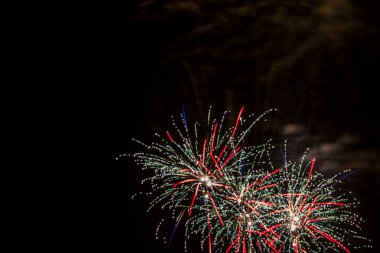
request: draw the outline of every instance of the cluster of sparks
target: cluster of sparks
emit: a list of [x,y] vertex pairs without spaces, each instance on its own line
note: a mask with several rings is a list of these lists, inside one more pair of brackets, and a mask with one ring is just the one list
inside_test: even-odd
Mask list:
[[276,168],[271,160],[271,151],[273,147],[270,141],[256,146],[245,146],[244,141],[257,122],[273,110],[267,111],[252,121],[252,115],[243,119],[244,107],[242,107],[237,116],[235,123],[232,127],[224,126],[228,112],[224,113],[220,121],[210,119],[210,109],[207,122],[209,129],[204,138],[198,135],[200,123],[195,123],[193,130],[188,127],[185,112],[181,116],[183,127],[179,128],[173,119],[175,132],[166,132],[164,136],[157,134],[158,141],[148,145],[136,140],[135,141],[145,146],[148,151],[133,154],[136,163],[144,169],[152,172],[141,183],[149,183],[156,196],[151,202],[149,209],[158,205],[170,211],[176,222],[174,233],[181,221],[185,227],[186,239],[198,234],[202,237],[201,247],[209,253],[216,252],[234,253],[271,252],[324,252],[331,250],[338,252],[351,252],[350,238],[363,238],[358,235],[359,225],[363,220],[350,210],[356,203],[352,202],[336,188],[340,175],[327,179],[314,170],[316,159],[306,162],[306,152],[300,162],[288,162],[284,156],[284,163]]

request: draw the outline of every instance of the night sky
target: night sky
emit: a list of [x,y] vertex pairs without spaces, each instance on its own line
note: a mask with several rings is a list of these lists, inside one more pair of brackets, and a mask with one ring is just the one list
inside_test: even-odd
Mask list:
[[[201,121],[205,119],[209,105],[214,104],[216,114],[230,109],[234,117],[242,105],[246,106],[246,112],[260,114],[269,108],[278,108],[279,112],[273,114],[251,134],[253,141],[259,143],[271,137],[280,146],[286,138],[290,156],[299,157],[308,146],[317,158],[317,169],[329,176],[349,168],[356,172],[344,180],[344,189],[350,189],[361,202],[357,212],[366,219],[363,235],[372,239],[375,249],[359,252],[380,252],[380,238],[376,232],[380,224],[380,197],[379,96],[375,91],[380,82],[379,70],[380,62],[380,2],[368,0],[329,0],[307,1],[274,0],[270,1],[224,1],[150,0],[140,5],[135,1],[128,1],[127,6],[113,6],[105,10],[104,20],[99,25],[104,34],[99,35],[100,59],[93,58],[99,63],[99,78],[106,92],[106,100],[99,101],[101,113],[107,123],[103,131],[106,141],[106,154],[110,166],[104,170],[111,175],[110,208],[113,214],[109,219],[111,244],[118,247],[117,252],[167,252],[167,245],[154,239],[155,228],[162,216],[168,216],[158,208],[149,213],[144,212],[150,202],[149,198],[132,201],[130,195],[140,191],[141,171],[130,159],[114,160],[120,154],[141,151],[140,147],[131,141],[132,137],[147,142],[153,141],[155,132],[163,133],[171,128],[171,116],[179,117],[184,106],[189,122]],[[182,235],[180,229],[169,252],[183,252]],[[167,233],[171,233],[173,224],[168,224]]]

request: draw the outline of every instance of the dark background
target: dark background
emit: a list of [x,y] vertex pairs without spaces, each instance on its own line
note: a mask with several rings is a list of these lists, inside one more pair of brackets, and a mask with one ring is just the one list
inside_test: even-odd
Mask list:
[[[155,228],[164,213],[157,209],[150,213],[145,212],[150,199],[130,200],[130,196],[140,190],[141,170],[128,159],[114,160],[119,154],[136,152],[142,149],[130,140],[134,138],[148,142],[153,140],[153,134],[171,129],[170,117],[174,115],[177,119],[185,106],[189,122],[204,121],[210,104],[214,104],[216,114],[230,109],[234,118],[242,105],[246,106],[246,113],[259,114],[270,108],[278,108],[279,112],[272,114],[266,123],[259,124],[253,136],[253,142],[259,142],[272,137],[278,146],[287,138],[289,146],[289,156],[298,157],[307,147],[311,147],[310,154],[317,157],[317,170],[330,175],[348,169],[355,171],[350,177],[344,179],[343,190],[351,189],[361,203],[357,212],[366,219],[363,229],[363,235],[372,239],[373,249],[352,252],[380,252],[378,230],[379,225],[380,171],[378,94],[380,57],[379,17],[380,5],[378,1],[365,0],[273,1],[219,1],[152,0],[143,2],[129,1],[127,6],[110,6],[96,14],[100,33],[96,37],[98,48],[93,48],[92,59],[96,66],[92,76],[100,85],[97,91],[98,96],[91,99],[96,105],[95,116],[99,115],[99,130],[106,141],[104,146],[109,165],[101,170],[112,177],[107,178],[110,190],[103,193],[103,197],[108,200],[105,208],[105,229],[100,230],[101,238],[109,238],[109,245],[121,252],[166,252],[166,245],[154,239]],[[182,239],[179,232],[169,252],[183,252]],[[167,233],[172,233],[169,225]]]

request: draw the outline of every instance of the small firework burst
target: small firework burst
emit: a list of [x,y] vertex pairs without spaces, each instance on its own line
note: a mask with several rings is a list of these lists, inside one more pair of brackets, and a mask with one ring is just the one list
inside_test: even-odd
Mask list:
[[259,234],[263,241],[269,248],[275,252],[325,252],[332,250],[339,252],[350,252],[349,241],[354,237],[364,239],[358,235],[359,225],[364,220],[350,210],[355,206],[356,202],[350,202],[348,197],[334,186],[339,182],[338,178],[341,174],[335,176],[327,179],[321,174],[314,171],[316,159],[314,156],[305,166],[304,163],[306,155],[305,153],[300,163],[285,164],[286,169],[282,170],[279,174],[277,192],[274,198],[275,208],[267,214],[266,225]]
[[[273,188],[277,185],[273,180],[272,176],[278,173],[278,169],[274,170],[267,156],[271,147],[270,143],[267,143],[250,156],[244,160],[244,164],[233,170],[226,172],[226,176],[222,179],[222,183],[227,186],[222,192],[218,192],[216,196],[221,218],[224,222],[224,226],[213,227],[212,231],[214,236],[212,245],[219,245],[219,247],[215,247],[214,252],[229,252],[233,250],[239,252],[255,252],[255,245],[258,239],[254,233],[261,226],[266,213],[272,208],[271,197],[273,194]],[[212,215],[210,220],[202,222],[201,218],[195,223],[202,231],[206,231],[206,225],[218,223]]]

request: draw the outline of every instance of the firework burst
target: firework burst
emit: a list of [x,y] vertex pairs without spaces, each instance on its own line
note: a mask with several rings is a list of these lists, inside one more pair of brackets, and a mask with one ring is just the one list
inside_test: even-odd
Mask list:
[[358,235],[359,225],[364,220],[350,210],[358,203],[350,202],[347,194],[343,193],[338,188],[334,187],[339,181],[340,174],[330,178],[324,178],[322,174],[314,171],[315,167],[316,157],[312,158],[309,162],[304,165],[306,154],[304,155],[299,163],[285,164],[285,169],[279,173],[277,192],[273,199],[275,209],[267,213],[266,222],[267,225],[258,233],[265,244],[274,252],[325,252],[332,250],[339,252],[350,252],[350,245],[349,240],[355,238],[366,239]]
[[[234,124],[230,127],[225,126],[225,120],[229,112],[225,111],[220,121],[211,119],[211,106],[207,121],[207,131],[205,135],[199,134],[200,124],[196,122],[193,127],[188,127],[185,113],[181,114],[182,123],[180,128],[173,118],[174,130],[168,131],[163,135],[156,134],[157,141],[147,145],[137,140],[134,140],[145,147],[146,151],[132,155],[139,166],[150,172],[150,176],[142,180],[142,184],[148,184],[152,190],[146,194],[156,196],[151,202],[148,211],[157,206],[170,211],[176,224],[170,237],[165,240],[170,245],[179,224],[183,221],[185,228],[185,252],[187,248],[187,241],[191,235],[200,235],[202,251],[206,246],[208,252],[242,253],[265,252],[325,252],[331,250],[339,252],[350,252],[350,238],[365,239],[358,234],[362,219],[350,210],[358,203],[349,201],[348,196],[340,191],[336,185],[341,174],[326,179],[319,173],[315,171],[316,158],[306,163],[306,152],[299,163],[286,162],[286,143],[285,147],[285,163],[279,167],[274,166],[271,159],[273,146],[270,141],[256,146],[246,146],[244,140],[257,122],[273,110],[269,110],[255,118],[251,115],[243,119],[244,106],[238,113]],[[157,236],[163,220],[155,231]]]
[[[155,173],[150,177],[144,179],[142,183],[149,182],[152,187],[152,191],[159,194],[152,202],[149,210],[160,203],[163,209],[168,208],[176,219],[178,224],[184,216],[191,218],[195,209],[200,213],[191,219],[192,223],[191,233],[195,233],[207,227],[207,236],[209,243],[209,248],[211,252],[211,231],[216,227],[211,225],[211,220],[217,219],[219,228],[226,226],[220,210],[226,207],[220,203],[227,200],[231,202],[236,198],[236,191],[241,189],[236,189],[236,176],[245,173],[246,177],[241,176],[246,182],[254,176],[243,170],[249,167],[254,159],[267,148],[265,144],[254,147],[246,147],[241,145],[245,136],[261,118],[273,110],[269,110],[248,123],[242,116],[245,107],[242,107],[233,126],[226,129],[223,125],[228,112],[224,113],[220,121],[214,120],[210,121],[210,110],[208,120],[210,132],[201,140],[198,133],[199,123],[195,123],[192,135],[187,124],[185,114],[181,114],[183,128],[178,127],[173,119],[174,133],[167,131],[164,136],[156,134],[160,141],[147,145],[137,140],[135,141],[147,147],[147,152],[133,154],[137,164],[145,170],[151,170]],[[247,206],[257,210],[257,203],[242,202]],[[252,183],[245,191],[254,188]],[[204,224],[198,227],[193,224]],[[232,196],[226,200],[226,196]]]
[[[233,250],[236,252],[255,252],[255,245],[259,239],[254,233],[262,224],[262,219],[274,203],[270,202],[273,191],[277,184],[273,181],[273,177],[279,170],[273,168],[268,157],[271,148],[270,141],[251,152],[249,157],[245,157],[244,162],[240,161],[239,165],[229,171],[226,171],[226,176],[221,179],[222,183],[227,186],[222,191],[216,192],[215,198],[218,200],[218,207],[220,211],[220,215],[225,225],[222,227],[213,227],[212,231],[213,237],[214,252],[229,252]],[[218,223],[214,216],[210,216],[206,222],[205,218],[199,217],[190,220],[199,231],[206,231],[207,226]],[[207,201],[203,207],[207,211],[211,208]]]

